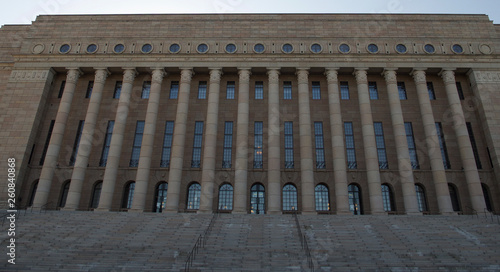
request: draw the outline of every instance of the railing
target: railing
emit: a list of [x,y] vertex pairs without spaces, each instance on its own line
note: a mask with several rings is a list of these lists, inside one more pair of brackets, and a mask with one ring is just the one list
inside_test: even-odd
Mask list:
[[[478,218],[479,218],[478,212],[476,210],[469,206],[465,206],[464,209],[465,210],[461,213],[458,214],[466,215],[464,214],[469,214],[473,216],[475,215],[477,219]],[[467,211],[470,211],[470,213],[467,213]]]
[[486,208],[484,208],[484,212],[486,220],[488,217],[488,213],[492,223],[494,222],[494,218],[496,217],[498,225],[499,223],[500,225],[500,216],[495,214],[491,211],[490,211]]
[[213,215],[207,228],[205,229],[204,233],[199,235],[192,249],[188,255],[188,257],[185,263],[184,271],[190,271],[190,269],[193,263],[194,259],[200,248],[204,248],[206,244],[206,242],[215,222],[217,217],[219,216],[219,212],[217,210]]
[[301,243],[301,246],[304,250],[306,256],[309,269],[314,272],[314,264],[310,250],[307,240],[306,235],[302,233],[299,220],[297,215],[297,211],[295,210],[294,209],[293,215],[295,219],[296,225],[298,231],[298,235]]
[[47,203],[41,206],[40,209],[39,213],[41,213],[43,209],[44,212],[45,214],[48,209],[46,208],[54,202],[47,202]]

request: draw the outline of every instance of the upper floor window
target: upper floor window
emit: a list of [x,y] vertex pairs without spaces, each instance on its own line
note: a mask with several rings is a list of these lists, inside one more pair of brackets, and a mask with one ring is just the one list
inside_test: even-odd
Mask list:
[[284,99],[287,100],[291,100],[292,98],[292,85],[291,81],[284,81],[283,85]]
[[86,92],[85,98],[90,98],[92,93],[94,82],[95,81],[89,81]]
[[145,99],[149,99],[151,87],[151,81],[144,81],[143,84],[142,89],[141,98]]
[[429,99],[432,100],[436,100],[436,98],[434,90],[433,83],[431,82],[427,82],[427,87],[429,95]]
[[341,99],[344,100],[348,100],[350,99],[349,90],[348,82],[346,81],[341,81],[340,83],[340,87]]
[[226,93],[226,99],[235,99],[235,82],[233,81],[229,81],[227,82]]
[[172,81],[170,90],[169,99],[177,99],[178,97],[179,85],[179,81]]
[[376,82],[370,82],[368,83],[369,91],[369,95],[371,100],[377,100],[379,99],[377,86]]
[[199,82],[198,91],[198,99],[206,99],[207,86],[207,82],[205,81],[201,81]]
[[313,81],[312,84],[312,99],[316,100],[321,99],[320,84],[320,82],[318,81]]
[[407,100],[407,95],[406,91],[405,84],[404,82],[397,82],[398,91],[400,100]]
[[263,81],[256,81],[255,84],[255,99],[263,99],[263,90],[264,86]]
[[115,85],[113,96],[113,98],[118,99],[120,98],[122,86],[122,81],[117,81]]

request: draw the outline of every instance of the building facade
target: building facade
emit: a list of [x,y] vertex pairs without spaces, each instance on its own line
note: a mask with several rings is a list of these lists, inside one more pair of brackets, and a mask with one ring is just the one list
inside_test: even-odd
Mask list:
[[[10,158],[16,159],[17,201],[20,206],[72,210],[164,212],[187,212],[280,213],[285,212],[349,214],[442,214],[482,212],[500,207],[499,175],[500,167],[500,94],[499,28],[485,15],[309,14],[214,14],[210,15],[130,15],[40,16],[30,25],[1,27],[0,68],[1,113],[0,147],[2,166]],[[7,203],[7,181],[1,181],[2,203]]]

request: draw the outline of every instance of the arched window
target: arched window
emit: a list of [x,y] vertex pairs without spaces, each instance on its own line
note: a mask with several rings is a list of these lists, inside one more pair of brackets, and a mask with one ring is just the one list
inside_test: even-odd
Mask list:
[[127,185],[125,187],[122,204],[122,208],[125,209],[130,209],[132,204],[133,196],[135,188],[135,182],[132,181],[132,182],[127,183]]
[[155,204],[153,208],[153,212],[161,213],[164,209],[166,204],[167,194],[168,185],[166,182],[162,182],[156,187],[155,194]]
[[485,202],[486,207],[489,212],[493,211],[492,203],[491,202],[490,193],[489,189],[487,185],[483,183],[481,183],[481,185]]
[[326,185],[320,184],[315,187],[315,197],[316,211],[330,211],[329,194],[328,188]]
[[292,184],[288,184],[283,187],[283,210],[286,211],[298,210],[297,205],[297,191],[296,187]]
[[382,187],[382,193],[384,210],[387,212],[393,211],[395,210],[394,206],[394,202],[393,193],[390,186],[386,184],[382,184],[381,189]]
[[229,184],[223,184],[219,189],[219,200],[218,209],[221,210],[232,210],[233,208],[233,186]]
[[194,183],[189,186],[188,190],[187,209],[190,210],[195,210],[199,209],[200,203],[201,189],[201,185],[197,183]]
[[417,197],[418,205],[420,212],[428,211],[427,205],[426,202],[425,190],[423,186],[419,184],[415,184],[416,195]]
[[65,207],[66,202],[69,190],[71,180],[67,180],[63,185],[60,199],[59,203],[59,207]]
[[34,181],[31,189],[30,195],[29,202],[28,206],[31,207],[33,204],[36,193],[39,180],[38,179]]
[[91,201],[91,208],[95,209],[97,208],[99,204],[100,196],[102,188],[102,181],[98,181],[94,186]]
[[251,214],[264,214],[265,212],[265,189],[263,185],[259,183],[255,184],[251,187],[251,211],[250,209]]
[[455,185],[450,183],[448,183],[449,192],[450,194],[450,198],[452,203],[453,211],[459,211],[461,210],[460,205],[459,197],[457,189]]
[[350,184],[348,187],[349,204],[350,210],[354,215],[358,215],[362,214],[361,195],[361,191],[358,185],[354,184]]

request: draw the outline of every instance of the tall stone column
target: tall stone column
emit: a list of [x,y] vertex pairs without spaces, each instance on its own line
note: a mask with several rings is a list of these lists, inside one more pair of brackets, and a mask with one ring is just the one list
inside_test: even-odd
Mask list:
[[55,171],[66,126],[77,82],[81,73],[81,71],[77,68],[68,68],[65,86],[56,117],[51,137],[45,158],[33,204],[33,207],[39,208],[47,203],[50,191],[51,184],[54,177]]
[[420,69],[414,69],[412,73],[416,86],[420,108],[426,139],[427,151],[431,166],[433,179],[435,187],[439,210],[441,214],[449,214],[453,213],[446,177],[438,138],[432,108],[429,97],[427,86],[425,71]]
[[134,68],[126,68],[124,71],[123,81],[117,110],[115,118],[115,122],[111,139],[109,152],[107,162],[103,179],[103,183],[98,207],[95,211],[109,211],[111,208],[120,159],[127,118],[128,116],[131,93],[135,76],[137,72]]
[[309,98],[308,69],[297,69],[298,88],[299,120],[300,141],[301,165],[302,208],[302,214],[310,214],[315,213],[314,184],[313,159],[311,128],[312,130],[311,122]]
[[193,72],[191,68],[183,68],[181,71],[181,76],[179,90],[179,94],[173,139],[172,146],[171,163],[170,163],[168,184],[167,201],[165,211],[167,213],[177,213],[179,208],[179,199],[184,157],[184,151],[186,132],[189,104],[189,97]]
[[242,214],[247,213],[247,207],[248,191],[247,193],[248,161],[249,156],[248,149],[249,117],[249,82],[251,73],[250,69],[239,69],[238,109],[236,139],[235,179],[235,188],[233,213],[237,213]]
[[406,136],[404,121],[398,89],[395,69],[385,69],[383,74],[386,80],[391,117],[395,141],[398,163],[399,179],[401,183],[406,214],[420,214],[418,207],[418,200],[417,202],[413,173]]
[[331,131],[334,174],[336,206],[336,214],[350,214],[348,203],[348,192],[347,179],[346,160],[343,130],[343,124],[341,112],[340,93],[338,83],[338,68],[326,69],[326,75],[328,83],[328,97],[329,101],[330,123]]
[[475,160],[469,136],[461,103],[458,95],[454,72],[451,70],[444,69],[441,73],[444,82],[449,104],[453,119],[453,126],[457,140],[463,166],[471,200],[472,208],[479,212],[484,210],[486,207],[481,185],[480,179]]
[[204,147],[202,171],[201,185],[202,189],[200,199],[200,208],[198,213],[211,213],[213,205],[215,170],[216,159],[217,135],[219,103],[220,83],[222,72],[220,68],[210,69],[210,78],[208,102],[206,121],[205,140]]
[[142,141],[139,162],[135,182],[135,187],[131,209],[131,211],[135,211],[140,212],[144,211],[145,206],[149,180],[152,156],[154,145],[154,139],[156,128],[162,82],[165,75],[166,74],[163,68],[154,68],[152,72],[152,79],[149,99],[148,100],[148,104]]
[[268,199],[268,208],[267,213],[272,214],[276,214],[281,213],[281,185],[280,183],[281,179],[280,143],[280,122],[279,99],[279,69],[273,68],[268,70],[268,87],[269,91],[268,106]]
[[354,73],[356,77],[359,100],[362,130],[364,148],[367,176],[369,191],[369,195],[371,210],[371,214],[379,214],[384,213],[383,206],[380,175],[375,136],[370,101],[367,77],[367,69],[356,69]]
[[67,210],[73,210],[78,209],[81,196],[82,188],[84,181],[90,154],[92,149],[94,133],[102,97],[102,93],[106,79],[109,73],[109,71],[105,68],[96,68],[94,83],[89,103],[84,126],[75,163],[72,174],[70,186],[67,197],[66,203],[64,209]]

